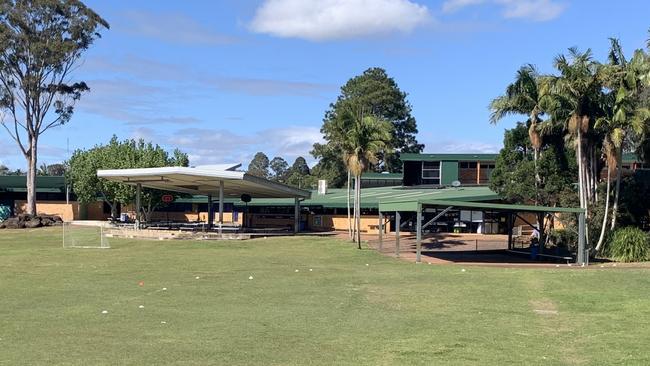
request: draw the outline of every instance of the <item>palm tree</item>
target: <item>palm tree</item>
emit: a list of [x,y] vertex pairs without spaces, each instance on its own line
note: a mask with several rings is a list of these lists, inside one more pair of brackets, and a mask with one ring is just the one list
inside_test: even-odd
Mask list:
[[580,207],[584,209],[589,218],[589,206],[596,201],[596,189],[598,178],[598,159],[596,155],[596,151],[602,140],[593,129],[593,125],[597,119],[603,116],[603,101],[605,97],[601,80],[601,66],[592,59],[591,51],[581,52],[574,48],[570,48],[568,58],[564,55],[557,56],[554,63],[559,75],[546,77],[544,81],[545,86],[543,94],[545,110],[550,114],[555,121],[564,121],[569,137],[574,140],[578,167],[578,176]]
[[380,153],[390,152],[390,144],[392,137],[392,123],[365,113],[365,109],[356,103],[349,103],[343,108],[342,123],[339,137],[342,139],[338,145],[342,148],[343,159],[354,180],[354,217],[355,239],[360,250],[361,248],[360,227],[361,205],[361,174],[379,162],[378,157]]
[[543,113],[541,105],[540,79],[539,74],[534,65],[530,64],[521,67],[518,71],[514,82],[507,86],[505,94],[494,99],[490,105],[491,114],[490,119],[491,124],[495,124],[503,118],[509,115],[524,115],[528,116],[529,126],[528,130],[530,141],[534,151],[535,187],[536,195],[535,204],[539,204],[539,194],[538,190],[541,182],[541,178],[539,174],[538,163],[542,141],[542,136],[540,133],[539,125],[542,121],[540,117]]
[[645,125],[650,119],[650,111],[646,108],[641,106],[643,90],[650,84],[650,56],[642,50],[637,50],[629,61],[625,57],[618,39],[610,38],[609,64],[604,67],[604,84],[615,94],[615,100],[612,109],[612,115],[608,125],[609,129],[617,132],[611,138],[616,154],[616,183],[610,230],[615,228],[618,210],[622,165],[622,154],[626,147],[626,142],[635,137],[644,135]]

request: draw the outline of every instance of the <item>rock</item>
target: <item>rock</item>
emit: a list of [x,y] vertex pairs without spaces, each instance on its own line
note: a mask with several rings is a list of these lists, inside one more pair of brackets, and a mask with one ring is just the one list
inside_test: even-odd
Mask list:
[[35,228],[43,226],[52,226],[61,225],[63,221],[59,216],[39,215],[20,214],[16,216],[9,218],[2,222],[0,222],[0,229],[4,228],[9,229],[31,228]]
[[24,222],[24,227],[27,228],[35,228],[40,227],[42,226],[41,219],[37,217],[34,217],[28,221]]

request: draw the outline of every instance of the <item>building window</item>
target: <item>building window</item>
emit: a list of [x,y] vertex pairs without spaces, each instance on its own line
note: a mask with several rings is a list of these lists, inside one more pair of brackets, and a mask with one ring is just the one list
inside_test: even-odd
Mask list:
[[461,162],[460,161],[459,166],[461,169],[476,169],[477,167],[477,163],[475,162]]
[[422,184],[439,185],[440,183],[440,161],[430,162],[424,161],[426,162],[422,162]]

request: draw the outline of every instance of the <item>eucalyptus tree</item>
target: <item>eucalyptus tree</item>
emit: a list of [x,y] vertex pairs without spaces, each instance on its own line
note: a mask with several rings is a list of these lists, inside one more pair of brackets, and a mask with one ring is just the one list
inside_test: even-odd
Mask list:
[[534,152],[533,156],[534,166],[535,204],[539,204],[539,196],[538,191],[541,180],[539,172],[538,163],[540,152],[543,142],[542,136],[540,132],[539,124],[543,122],[541,118],[543,111],[541,104],[542,94],[540,90],[540,77],[534,65],[528,64],[520,68],[516,73],[515,81],[507,86],[505,94],[494,99],[490,105],[491,114],[490,119],[491,124],[495,124],[508,115],[524,115],[528,117],[528,135]]
[[37,171],[38,145],[40,136],[51,129],[69,122],[73,114],[75,102],[90,88],[84,81],[71,82],[73,72],[79,65],[82,55],[100,35],[99,29],[109,29],[109,24],[95,12],[78,0],[0,0],[0,88],[0,106],[5,112],[5,118],[0,122],[14,141],[27,161],[27,213],[34,214],[36,210],[35,178]]

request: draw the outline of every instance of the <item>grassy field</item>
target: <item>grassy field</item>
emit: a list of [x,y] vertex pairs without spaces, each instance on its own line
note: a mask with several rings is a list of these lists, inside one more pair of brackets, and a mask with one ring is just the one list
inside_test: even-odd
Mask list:
[[351,243],[325,238],[292,238],[264,239],[236,242],[171,242],[122,240],[112,239],[110,250],[62,249],[60,228],[25,231],[0,231],[0,365],[197,365],[212,364],[235,365],[447,365],[525,365],[650,365],[650,270],[623,268],[587,269],[530,269],[467,267],[464,273],[459,265],[417,265],[384,257],[371,250],[356,250]]

